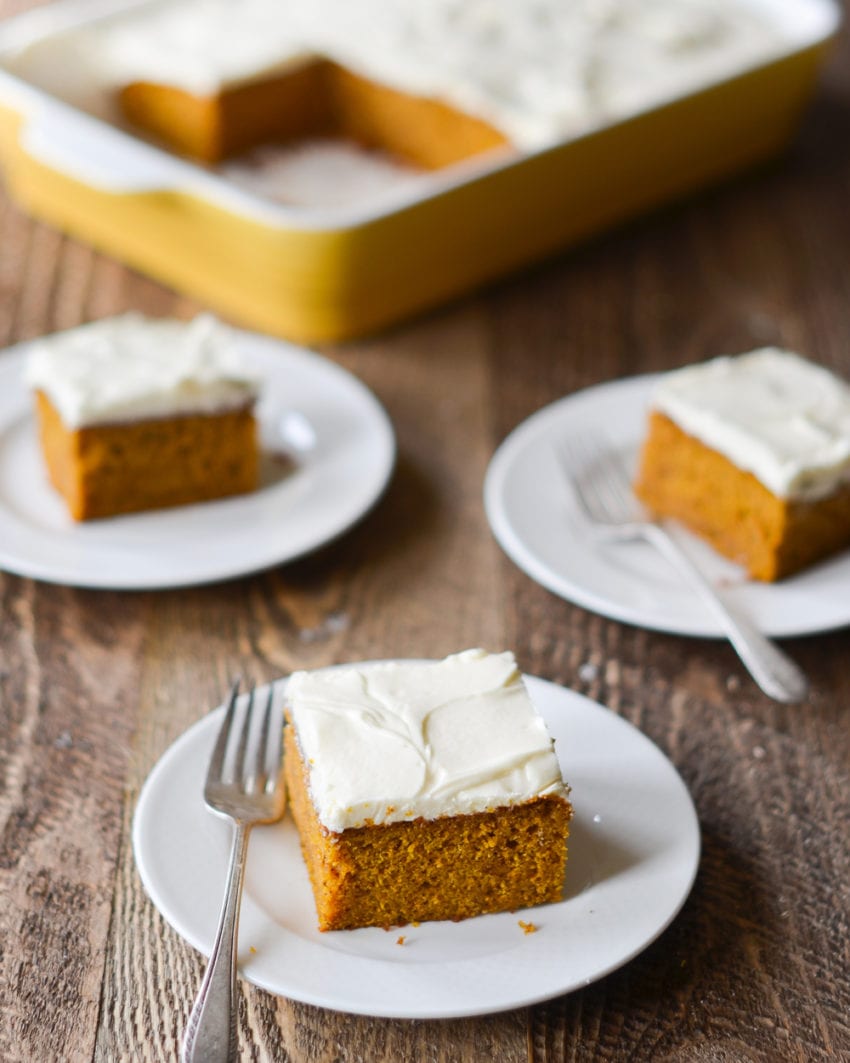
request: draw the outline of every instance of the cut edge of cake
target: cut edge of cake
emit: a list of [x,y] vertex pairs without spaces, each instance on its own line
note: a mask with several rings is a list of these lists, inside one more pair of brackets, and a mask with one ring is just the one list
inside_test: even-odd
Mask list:
[[177,86],[147,82],[130,82],[116,93],[122,113],[133,126],[163,141],[171,149],[206,163],[217,163],[267,144],[326,138],[350,140],[367,150],[376,150],[425,170],[436,170],[489,151],[510,146],[507,137],[483,119],[459,110],[442,100],[421,97],[375,82],[326,59],[316,61],[202,96]]

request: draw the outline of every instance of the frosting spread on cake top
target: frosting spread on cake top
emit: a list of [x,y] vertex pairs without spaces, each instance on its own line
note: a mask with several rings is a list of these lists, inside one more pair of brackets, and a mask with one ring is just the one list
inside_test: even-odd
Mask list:
[[189,323],[171,319],[151,319],[137,313],[128,313],[44,337],[28,346],[25,380],[32,389],[43,391],[69,428],[183,414],[212,413],[243,407],[255,401],[259,385],[241,363],[232,331],[210,315],[201,315]]
[[783,498],[813,499],[831,493],[840,482],[850,479],[850,386],[825,369],[792,352],[775,348],[764,348],[746,354],[722,357],[666,374],[655,393],[652,404],[688,434],[728,458],[733,464],[753,474],[774,494]]
[[287,684],[287,700],[303,758],[309,769],[309,787],[320,821],[329,830],[336,832],[370,823],[383,823],[479,812],[523,802],[541,795],[566,796],[567,792],[544,721],[531,703],[511,653],[489,654],[481,650],[469,650],[438,661],[415,662],[405,661],[295,673]]
[[489,122],[520,148],[535,148],[729,75],[775,53],[783,44],[776,20],[741,0],[346,0],[160,0],[30,46],[13,63],[23,76],[68,78],[83,63],[95,81],[114,88],[136,80],[167,84],[204,96],[322,56],[373,80],[416,95],[438,98]]

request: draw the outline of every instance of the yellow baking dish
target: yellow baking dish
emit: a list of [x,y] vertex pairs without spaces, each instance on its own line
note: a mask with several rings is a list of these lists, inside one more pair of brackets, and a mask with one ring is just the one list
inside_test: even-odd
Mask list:
[[[784,53],[727,79],[550,148],[520,157],[496,154],[444,171],[364,208],[303,209],[273,203],[73,107],[3,69],[4,48],[20,37],[22,15],[0,28],[0,156],[11,192],[26,210],[248,326],[305,342],[340,340],[371,331],[461,293],[658,204],[775,154],[788,142],[812,89],[825,51],[841,20],[834,0],[780,0],[776,5],[791,43]],[[86,10],[75,0],[63,0],[59,8]]]

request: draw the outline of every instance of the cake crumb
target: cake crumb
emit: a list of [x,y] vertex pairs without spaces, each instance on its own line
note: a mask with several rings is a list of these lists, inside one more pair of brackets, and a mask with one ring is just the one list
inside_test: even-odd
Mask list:
[[586,683],[590,683],[596,680],[599,674],[599,666],[590,660],[581,664],[578,669],[578,675],[580,680]]
[[402,946],[405,944],[406,938],[403,934],[397,938],[396,943],[397,945]]
[[334,612],[321,620],[317,626],[312,628],[304,628],[299,631],[299,638],[301,642],[310,643],[325,640],[336,634],[342,633],[349,627],[350,623],[348,616],[341,612]]
[[257,950],[254,946],[249,946],[249,952],[252,954],[256,954]]
[[324,626],[329,633],[334,634],[345,631],[349,626],[349,617],[344,613],[340,612],[336,612],[331,614],[326,618]]
[[527,922],[519,919],[518,924],[522,929],[524,934],[531,934],[537,932],[538,928],[537,925],[532,922]]

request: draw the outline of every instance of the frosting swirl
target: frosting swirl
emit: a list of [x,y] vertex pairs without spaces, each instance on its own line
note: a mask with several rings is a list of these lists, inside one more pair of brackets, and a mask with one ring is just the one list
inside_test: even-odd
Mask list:
[[512,653],[490,654],[475,648],[436,662],[392,662],[292,674],[287,687],[287,701],[303,758],[308,768],[311,794],[322,825],[334,833],[362,825],[480,812],[520,803],[542,795],[566,796],[567,792],[545,723],[530,701]]

